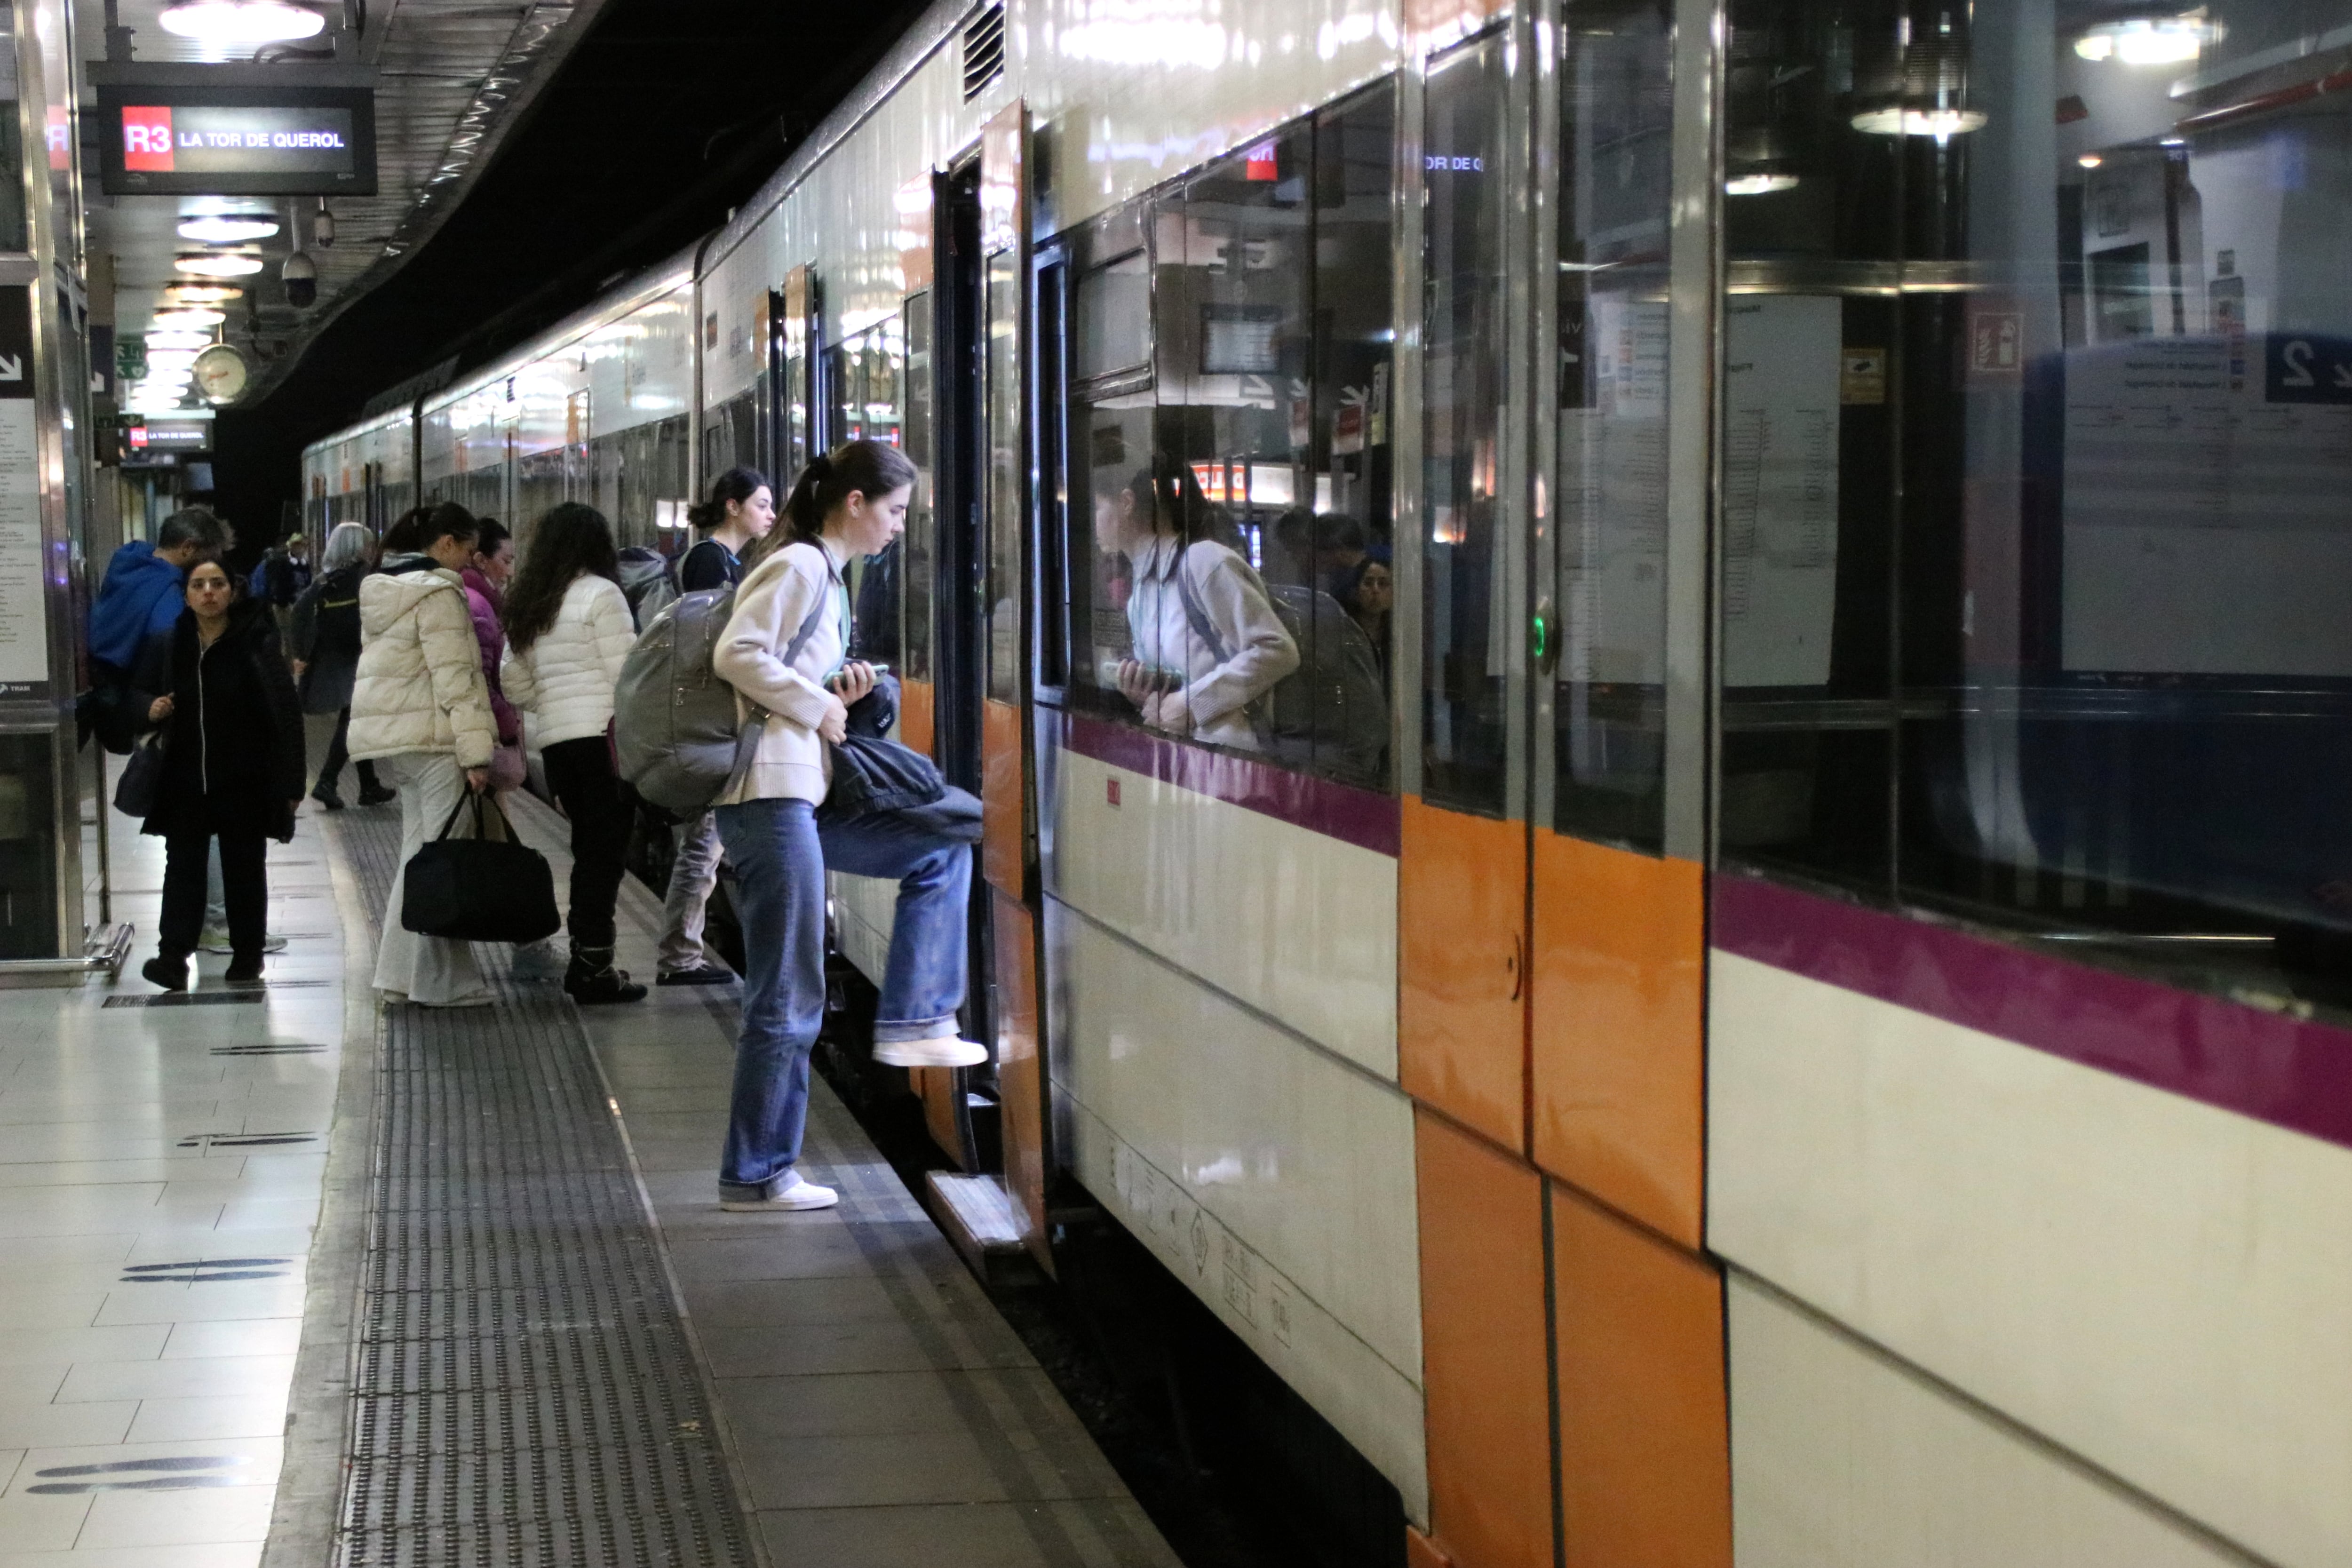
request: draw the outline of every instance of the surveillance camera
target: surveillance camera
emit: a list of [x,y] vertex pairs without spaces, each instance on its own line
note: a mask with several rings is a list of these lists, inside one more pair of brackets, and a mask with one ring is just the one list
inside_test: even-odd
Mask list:
[[321,249],[331,247],[335,240],[336,227],[334,216],[322,199],[314,218],[313,226],[313,237],[315,245]]
[[317,296],[317,270],[315,265],[306,254],[297,251],[286,258],[281,267],[281,277],[289,304],[298,309],[306,309],[315,302]]

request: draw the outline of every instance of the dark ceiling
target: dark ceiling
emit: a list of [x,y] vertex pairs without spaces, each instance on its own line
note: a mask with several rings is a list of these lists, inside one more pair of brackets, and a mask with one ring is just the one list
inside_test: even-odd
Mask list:
[[265,402],[223,413],[216,432],[216,503],[251,542],[275,529],[283,505],[299,499],[300,447],[357,417],[369,397],[456,354],[462,369],[487,362],[593,300],[606,284],[688,247],[755,193],[796,142],[835,108],[926,7],[927,0],[880,0],[866,5],[816,5],[805,0],[611,0],[456,213],[398,274],[345,310]]

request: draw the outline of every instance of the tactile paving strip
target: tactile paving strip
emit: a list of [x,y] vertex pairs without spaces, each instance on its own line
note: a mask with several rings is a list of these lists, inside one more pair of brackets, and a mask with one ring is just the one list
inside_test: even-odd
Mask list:
[[[715,1445],[713,1422],[652,1232],[592,1060],[562,995],[551,986],[500,985],[494,1006],[438,1012],[398,1006],[385,1016],[348,1468],[336,1559],[345,1568],[749,1568],[743,1517]],[[330,824],[373,910],[383,908],[398,851],[394,820],[355,814]]]

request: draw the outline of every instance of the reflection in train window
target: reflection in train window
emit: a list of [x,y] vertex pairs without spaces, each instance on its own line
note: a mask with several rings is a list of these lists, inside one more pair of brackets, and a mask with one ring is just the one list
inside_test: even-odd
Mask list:
[[931,354],[933,300],[928,293],[909,298],[901,315],[905,347],[903,447],[919,472],[902,541],[903,627],[902,672],[907,679],[929,681],[931,673],[933,577],[937,568],[937,516],[934,489],[934,371]]
[[1554,821],[1560,830],[1655,850],[1663,844],[1666,595],[1667,228],[1670,201],[1671,26],[1656,7],[1603,0],[1569,6],[1561,37],[1559,247],[1558,279],[1557,581],[1540,593],[1550,603],[1544,631],[1559,638],[1538,655],[1554,680]]
[[1503,572],[1500,437],[1504,407],[1506,317],[1504,235],[1512,205],[1502,186],[1507,38],[1498,33],[1456,50],[1431,70],[1425,96],[1423,424],[1423,795],[1454,807],[1499,815],[1507,805],[1506,664],[1519,616],[1508,603]]
[[[904,353],[899,316],[894,315],[828,350],[824,388],[832,405],[827,437],[834,445],[866,438],[903,447],[900,367]],[[901,669],[899,596],[903,579],[903,546],[897,544],[878,555],[852,562],[847,574],[855,605],[852,656]],[[914,521],[914,504],[910,501],[908,521]]]
[[1390,369],[1393,89],[1383,85],[1291,127],[1066,238],[1074,299],[1066,456],[1071,700],[1166,732],[1372,788],[1389,784],[1388,637],[1392,527],[1386,426]]
[[2352,1003],[2352,820],[2342,784],[2352,759],[2352,119],[2327,92],[2352,5],[2229,0],[2152,22],[2087,4],[1984,0],[1971,8],[1736,2],[1726,137],[1728,267],[1723,400],[1721,845],[1727,858],[1989,922],[2084,955],[2234,991]]

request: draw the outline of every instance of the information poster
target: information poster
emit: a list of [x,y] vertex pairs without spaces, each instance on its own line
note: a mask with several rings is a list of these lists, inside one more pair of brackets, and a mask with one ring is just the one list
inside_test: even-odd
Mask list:
[[0,688],[44,683],[49,679],[37,419],[27,289],[0,286]]
[[1842,360],[1842,306],[1837,299],[1802,296],[1735,296],[1727,305],[1722,516],[1724,542],[1722,626],[1725,684],[1733,687],[1822,686],[1829,679],[1836,569]]
[[1666,397],[1668,310],[1664,302],[1604,299],[1593,300],[1586,337],[1591,366],[1589,405],[1562,410],[1559,433],[1561,605],[1567,643],[1562,662],[1563,678],[1575,682],[1663,684],[1664,677],[1666,524]]
[[2352,582],[2352,369],[2336,341],[2273,334],[2264,377],[2244,374],[2245,348],[2226,335],[2149,339],[2077,349],[2067,353],[2063,481],[2063,658],[2068,669],[2108,672],[2352,678],[2352,615],[2346,614],[2346,584]]

